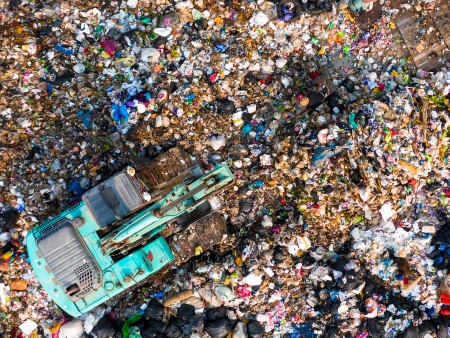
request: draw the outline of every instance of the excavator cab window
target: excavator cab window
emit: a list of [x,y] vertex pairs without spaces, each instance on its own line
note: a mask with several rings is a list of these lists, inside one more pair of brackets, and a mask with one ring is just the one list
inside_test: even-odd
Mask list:
[[105,203],[113,212],[116,219],[117,220],[122,220],[122,217],[118,211],[118,209],[120,206],[120,202],[112,187],[105,187],[101,185],[99,187],[100,194],[102,197]]
[[71,284],[67,289],[66,287],[66,294],[69,296],[73,296],[79,292],[82,291],[77,283],[73,283],[75,284]]

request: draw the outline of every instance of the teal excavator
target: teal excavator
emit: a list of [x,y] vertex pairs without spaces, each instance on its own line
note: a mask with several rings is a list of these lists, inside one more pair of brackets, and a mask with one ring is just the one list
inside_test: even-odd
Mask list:
[[26,243],[30,261],[40,283],[52,300],[63,310],[73,316],[79,316],[141,282],[159,276],[172,267],[185,261],[221,241],[226,232],[225,218],[218,211],[221,206],[220,193],[232,184],[234,177],[227,164],[220,164],[205,173],[194,159],[183,149],[176,146],[152,160],[141,158],[134,160],[133,165],[111,177],[85,193],[79,203],[30,231],[27,236]]

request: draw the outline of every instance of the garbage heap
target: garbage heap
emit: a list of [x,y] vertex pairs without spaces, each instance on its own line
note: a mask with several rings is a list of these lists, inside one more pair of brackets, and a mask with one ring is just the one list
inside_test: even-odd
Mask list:
[[[442,338],[448,327],[448,222],[449,175],[448,156],[450,69],[444,68],[431,73],[416,68],[404,51],[394,23],[398,11],[385,1],[380,18],[361,31],[354,11],[369,9],[368,4],[320,2],[235,2],[126,0],[99,4],[85,1],[57,2],[1,1],[0,97],[0,201],[2,210],[0,228],[0,333],[6,336],[57,334],[72,327],[73,335],[96,334],[93,326],[113,319],[116,335],[145,336],[182,335],[219,337],[234,330],[234,337],[257,337],[250,327],[263,328],[266,336],[387,337],[435,334]],[[206,170],[221,161],[229,162],[237,176],[234,188],[223,196],[230,234],[213,250],[171,271],[168,278],[138,288],[75,321],[66,317],[41,289],[27,259],[24,240],[29,229],[80,200],[83,193],[128,164],[132,156],[152,157],[178,143],[199,159]],[[190,291],[195,315],[182,299],[166,307],[163,323],[145,313],[155,298],[165,299]],[[220,327],[207,319],[203,330],[195,329],[210,308],[221,310]]]
[[[84,320],[78,319],[63,323],[46,329],[43,333],[57,335],[65,337],[81,337],[86,332],[97,337],[117,337],[136,338],[140,337],[149,338],[158,337],[179,338],[187,336],[200,338],[205,336],[212,337],[224,338],[231,334],[235,337],[244,337],[261,338],[265,335],[263,326],[255,320],[243,321],[238,320],[235,313],[228,310],[224,307],[210,308],[205,311],[197,306],[202,306],[201,302],[189,300],[196,297],[190,297],[173,312],[170,308],[165,308],[168,304],[167,300],[163,304],[156,298],[152,298],[150,302],[141,308],[140,312],[133,315],[124,322],[119,322],[113,312],[105,313],[105,309],[99,308]],[[177,299],[183,300],[181,293]]]

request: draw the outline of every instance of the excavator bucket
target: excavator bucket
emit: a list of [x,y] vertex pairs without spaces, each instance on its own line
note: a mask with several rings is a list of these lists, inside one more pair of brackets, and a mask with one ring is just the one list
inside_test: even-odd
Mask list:
[[175,264],[179,264],[188,260],[197,253],[201,253],[204,251],[208,250],[214,245],[220,242],[225,234],[227,233],[226,223],[224,217],[219,212],[215,212],[209,215],[208,215],[189,225],[187,229],[172,236],[169,241],[169,245],[171,248],[176,260]]

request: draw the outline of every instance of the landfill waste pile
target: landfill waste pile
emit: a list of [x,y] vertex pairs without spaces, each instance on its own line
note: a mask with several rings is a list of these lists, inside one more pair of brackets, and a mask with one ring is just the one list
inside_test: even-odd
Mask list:
[[[344,0],[218,1],[198,0],[54,1],[0,0],[0,337],[133,337],[250,337],[448,337],[450,333],[450,221],[449,208],[450,62],[437,54],[444,66],[431,71],[416,66],[397,28],[395,18],[406,10],[423,19],[436,15],[447,3],[443,0]],[[222,195],[225,204],[221,211],[227,218],[228,235],[212,249],[172,269],[164,278],[143,284],[80,317],[73,319],[56,306],[42,289],[30,265],[25,248],[25,235],[39,224],[80,201],[83,193],[127,166],[136,155],[151,158],[177,145],[199,159],[204,171],[226,161],[236,176],[233,187]],[[415,33],[417,38],[438,34],[432,29]],[[364,28],[358,20],[377,11]],[[450,41],[441,36],[442,46]]]

